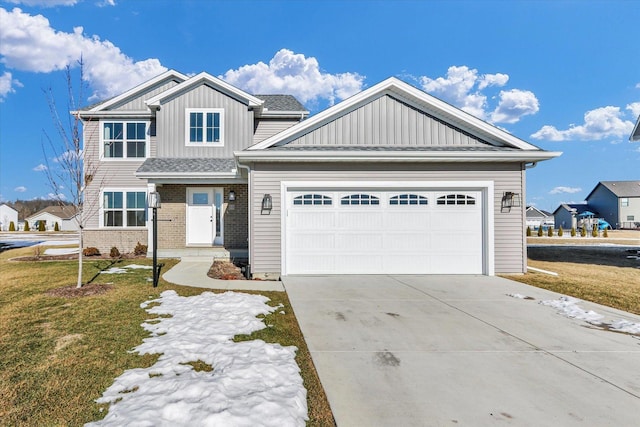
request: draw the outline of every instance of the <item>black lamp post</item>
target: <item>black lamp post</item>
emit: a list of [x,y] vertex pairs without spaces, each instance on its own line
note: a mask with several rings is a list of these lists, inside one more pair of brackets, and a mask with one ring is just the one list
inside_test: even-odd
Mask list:
[[158,265],[157,260],[157,246],[158,238],[157,215],[157,209],[161,207],[160,193],[156,192],[150,192],[149,195],[149,207],[151,207],[153,211],[153,215],[152,219],[153,225],[153,286],[154,288],[158,286],[159,277],[161,268],[162,268],[163,264]]

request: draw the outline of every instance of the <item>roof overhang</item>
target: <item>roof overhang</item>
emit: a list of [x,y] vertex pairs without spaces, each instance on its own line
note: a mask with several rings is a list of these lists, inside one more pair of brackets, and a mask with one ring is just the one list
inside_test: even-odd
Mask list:
[[636,123],[634,128],[630,136],[630,141],[640,141],[640,116],[639,116]]
[[83,119],[102,118],[131,118],[151,119],[154,115],[148,110],[141,111],[131,110],[118,110],[92,111],[84,111],[80,110],[78,111],[72,111],[71,114],[78,117]]
[[540,150],[528,150],[503,152],[485,151],[449,151],[443,152],[421,151],[299,151],[264,150],[247,150],[233,153],[240,163],[268,161],[269,162],[422,162],[426,163],[447,162],[515,162],[532,163],[551,159],[560,156],[562,152],[552,152]]

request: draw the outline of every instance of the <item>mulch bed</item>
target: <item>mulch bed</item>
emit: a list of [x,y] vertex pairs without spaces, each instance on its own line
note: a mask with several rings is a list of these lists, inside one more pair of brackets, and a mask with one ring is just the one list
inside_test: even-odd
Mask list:
[[[57,261],[74,260],[78,260],[78,254],[69,254],[65,255],[49,255],[31,256],[27,256],[12,258],[11,261]],[[98,255],[96,256],[83,256],[83,261],[104,260],[111,260],[115,259],[107,255]],[[126,259],[145,259],[146,255],[123,254],[115,260]]]
[[104,294],[114,288],[114,285],[104,284],[99,284],[91,283],[93,284],[88,284],[78,289],[75,285],[59,288],[53,289],[46,292],[46,295],[55,297],[59,297],[70,298],[91,296]]
[[242,272],[240,267],[236,265],[229,261],[214,261],[208,272],[208,276],[214,279],[229,280],[246,280]]

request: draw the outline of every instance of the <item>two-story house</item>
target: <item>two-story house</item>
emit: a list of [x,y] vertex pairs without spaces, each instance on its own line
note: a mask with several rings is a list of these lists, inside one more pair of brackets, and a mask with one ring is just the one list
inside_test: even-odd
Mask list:
[[158,253],[162,256],[235,252],[247,256],[254,277],[273,278],[288,274],[428,274],[432,273],[489,274],[526,271],[525,210],[525,174],[527,167],[561,154],[540,149],[395,78],[385,80],[312,117],[293,97],[284,95],[252,95],[203,72],[191,78],[171,70],[112,99],[78,112],[84,122],[85,164],[97,167],[88,181],[86,209],[96,206],[85,230],[85,245],[107,250],[112,246],[130,252],[138,241],[151,243],[148,193],[160,193]]
[[594,211],[598,212],[600,217],[604,219],[615,228],[634,229],[640,228],[640,181],[600,181],[587,196],[586,200],[588,204]]

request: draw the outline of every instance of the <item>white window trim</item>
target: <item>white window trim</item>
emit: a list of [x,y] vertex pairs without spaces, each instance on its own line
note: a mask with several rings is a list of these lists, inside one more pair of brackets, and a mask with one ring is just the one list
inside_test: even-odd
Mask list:
[[[143,226],[126,226],[126,213],[127,209],[126,204],[126,192],[144,192],[147,202],[144,208],[145,214],[148,220],[144,222],[149,224],[148,194],[148,187],[122,188],[121,187],[115,188],[107,187],[101,189],[99,195],[100,199],[99,218],[99,228],[103,229],[124,230],[133,230],[148,229],[147,225]],[[123,192],[123,226],[105,226],[104,221],[104,213],[105,209],[104,204],[104,192]]]
[[[132,120],[110,119],[101,119],[99,122],[99,151],[100,161],[111,162],[116,161],[143,161],[150,157],[150,130],[151,124],[150,120]],[[146,127],[145,138],[145,157],[134,157],[130,158],[126,156],[127,154],[126,144],[123,148],[123,157],[105,157],[104,152],[104,123],[123,123],[123,130],[126,134],[126,123],[145,123]],[[126,137],[123,141],[127,141]]]
[[[225,126],[224,117],[224,109],[218,108],[186,108],[185,111],[184,125],[185,137],[185,146],[192,147],[224,147],[224,130]],[[208,142],[204,141],[200,143],[195,142],[195,143],[190,142],[190,113],[194,113],[194,112],[206,114],[207,113],[219,113],[220,117],[220,141],[216,142]]]

